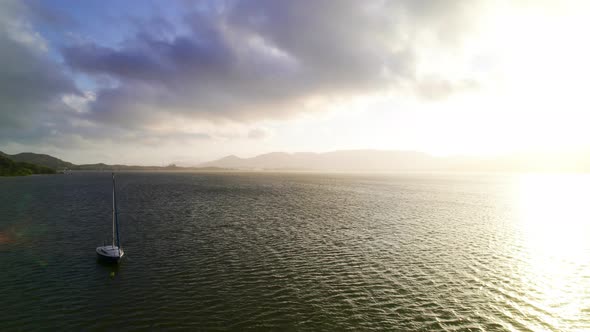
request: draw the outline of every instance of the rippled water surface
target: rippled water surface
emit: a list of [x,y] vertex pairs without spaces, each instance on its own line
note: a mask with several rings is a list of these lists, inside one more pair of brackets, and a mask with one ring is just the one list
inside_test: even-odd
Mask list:
[[205,174],[160,173],[119,173],[118,194],[121,217],[121,239],[127,255],[118,267],[102,265],[96,261],[95,248],[111,237],[111,185],[109,173],[79,173],[70,175],[0,178],[0,287],[1,301],[0,330],[64,329],[71,330],[205,329],[338,330],[590,330],[590,179],[583,175],[378,175],[217,173]]

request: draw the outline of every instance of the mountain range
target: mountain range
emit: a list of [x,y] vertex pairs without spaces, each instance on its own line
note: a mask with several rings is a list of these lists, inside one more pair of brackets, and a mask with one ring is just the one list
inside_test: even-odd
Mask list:
[[200,164],[201,167],[217,167],[237,169],[294,170],[342,171],[366,171],[370,172],[379,171],[460,171],[505,172],[590,172],[590,152],[531,153],[517,153],[487,158],[467,156],[436,157],[428,154],[412,151],[370,150],[342,150],[322,153],[312,153],[308,152],[292,153],[276,152],[260,155],[250,158],[242,158],[232,155],[216,160]]
[[29,165],[29,169],[32,164],[51,169],[55,174],[55,171],[69,170],[120,170],[153,171],[163,170],[170,171],[179,170],[177,171],[188,170],[207,170],[212,171],[221,170],[217,167],[179,167],[173,164],[166,166],[146,166],[124,165],[119,164],[111,165],[102,163],[90,164],[83,164],[77,165],[46,154],[40,154],[28,152],[11,155],[0,151],[0,157],[6,165],[11,165],[10,160],[14,163],[25,163]]
[[286,170],[309,171],[365,171],[369,172],[412,171],[473,171],[496,172],[590,172],[590,153],[579,152],[514,154],[487,158],[482,158],[466,156],[442,157],[437,157],[424,153],[412,151],[374,150],[342,150],[322,153],[302,152],[295,153],[275,152],[264,154],[249,158],[242,158],[232,155],[216,160],[202,163],[194,167],[179,167],[175,165],[163,166],[144,166],[110,165],[102,163],[78,165],[44,154],[38,154],[29,152],[10,155],[0,152],[0,156],[19,162],[35,164],[57,170],[65,169],[76,170],[157,170],[179,171],[202,170]]
[[219,167],[237,169],[260,169],[283,170],[323,170],[356,171],[419,170],[425,170],[439,167],[440,161],[436,158],[424,153],[409,151],[350,150],[321,153],[302,152],[296,153],[274,152],[260,155],[250,158],[242,158],[232,155],[213,161],[200,164],[201,167]]

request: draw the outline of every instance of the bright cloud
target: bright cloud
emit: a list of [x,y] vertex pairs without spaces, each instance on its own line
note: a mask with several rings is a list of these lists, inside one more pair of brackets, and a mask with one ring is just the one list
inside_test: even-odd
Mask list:
[[0,147],[52,152],[76,162],[100,161],[139,163],[165,163],[173,160],[196,161],[232,154],[251,154],[279,150],[290,151],[305,150],[316,151],[353,148],[412,149],[440,154],[459,153],[485,154],[544,147],[561,148],[590,144],[582,124],[590,120],[586,111],[589,105],[583,91],[590,70],[587,61],[590,52],[583,39],[588,27],[586,2],[568,1],[332,1],[326,0],[309,2],[260,0],[222,2],[212,1],[151,3],[107,1],[79,3],[65,0],[48,3],[32,1],[2,1],[0,10]]

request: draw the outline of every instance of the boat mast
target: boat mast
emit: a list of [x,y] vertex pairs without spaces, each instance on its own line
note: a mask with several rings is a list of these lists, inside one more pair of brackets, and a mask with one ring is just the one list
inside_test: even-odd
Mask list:
[[115,177],[114,173],[112,173],[113,185],[113,192],[112,211],[112,246],[115,246],[115,234],[116,206],[115,187]]
[[115,176],[113,172],[113,229],[114,227],[113,236],[113,243],[115,240],[114,238],[115,234],[115,230],[116,232],[116,242],[120,257],[120,240],[119,233],[118,216],[116,203]]

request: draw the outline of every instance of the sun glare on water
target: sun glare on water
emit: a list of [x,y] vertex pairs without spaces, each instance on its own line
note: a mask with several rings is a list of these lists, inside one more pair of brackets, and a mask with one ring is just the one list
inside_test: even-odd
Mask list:
[[524,250],[527,254],[523,278],[537,294],[532,294],[537,298],[540,309],[567,320],[578,321],[589,315],[590,305],[590,228],[590,175],[572,174],[523,175],[518,184],[518,205],[523,241]]

